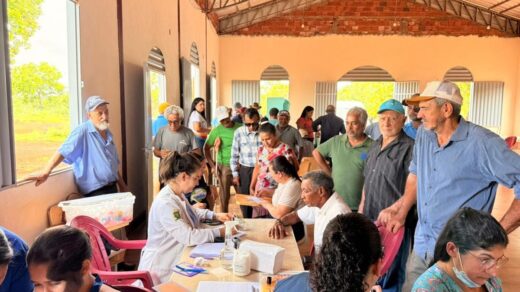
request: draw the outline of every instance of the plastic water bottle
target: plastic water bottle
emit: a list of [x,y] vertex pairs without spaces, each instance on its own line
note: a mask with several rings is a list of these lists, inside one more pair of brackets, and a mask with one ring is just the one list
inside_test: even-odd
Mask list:
[[234,244],[232,241],[232,228],[238,223],[234,221],[228,221],[224,223],[225,225],[225,240],[224,247],[221,251],[220,256],[220,262],[222,267],[228,270],[232,270],[233,266],[233,259],[235,251]]

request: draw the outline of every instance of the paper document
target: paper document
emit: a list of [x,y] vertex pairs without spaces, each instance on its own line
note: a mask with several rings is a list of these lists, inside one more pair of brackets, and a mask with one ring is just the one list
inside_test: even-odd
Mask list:
[[196,292],[259,292],[259,283],[255,282],[232,282],[210,281],[200,281]]
[[206,259],[212,259],[216,257],[219,257],[221,251],[224,247],[224,243],[222,242],[220,243],[205,243],[197,246],[191,251],[190,256],[191,258],[202,257]]
[[251,196],[248,198],[251,202],[252,201],[256,203],[259,203],[263,201],[262,199],[258,197]]

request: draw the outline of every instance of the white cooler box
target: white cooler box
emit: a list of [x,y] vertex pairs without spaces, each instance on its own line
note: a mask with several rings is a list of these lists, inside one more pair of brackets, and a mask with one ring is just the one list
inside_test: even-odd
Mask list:
[[116,193],[91,197],[59,202],[58,206],[62,208],[65,213],[66,222],[68,223],[75,217],[81,215],[85,215],[95,219],[107,227],[129,222],[133,219],[133,207],[135,200],[135,196],[129,192],[123,193]]

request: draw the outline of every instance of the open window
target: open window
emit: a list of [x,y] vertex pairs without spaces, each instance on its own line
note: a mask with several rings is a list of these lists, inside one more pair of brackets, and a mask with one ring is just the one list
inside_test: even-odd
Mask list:
[[271,65],[262,72],[260,80],[260,104],[262,107],[260,111],[263,116],[268,116],[269,110],[274,107],[278,108],[280,110],[289,110],[289,75],[286,69],[278,65]]

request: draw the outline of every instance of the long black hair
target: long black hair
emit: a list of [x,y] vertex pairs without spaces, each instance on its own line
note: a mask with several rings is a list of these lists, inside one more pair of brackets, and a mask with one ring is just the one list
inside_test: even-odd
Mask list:
[[305,106],[301,114],[302,119],[303,118],[306,118],[307,117],[307,113],[311,111],[314,111],[314,108],[311,106]]
[[[195,98],[192,102],[190,113],[190,117],[191,117],[191,113],[196,110],[196,105],[200,102],[204,102],[205,104],[205,100],[202,98],[200,97],[196,97],[198,98]],[[205,110],[201,113],[200,113],[204,118],[206,117]]]
[[336,291],[363,292],[369,289],[369,284],[365,282],[365,277],[369,272],[369,268],[380,260],[383,255],[380,236],[377,228],[371,220],[362,214],[356,213],[341,214],[329,222],[324,232],[322,246],[316,257],[310,273],[310,283],[312,290],[317,292]]
[[66,281],[66,291],[78,291],[83,284],[83,276],[82,274],[83,262],[92,258],[92,251],[88,235],[84,232],[71,226],[64,225],[47,229],[36,238],[36,240],[30,248],[27,257],[27,266],[45,264],[48,268],[46,277],[53,281]]
[[436,243],[433,261],[429,264],[432,265],[437,261],[448,262],[451,256],[447,253],[446,246],[448,242],[452,242],[458,247],[460,254],[464,254],[468,251],[482,249],[486,250],[495,246],[501,246],[506,247],[508,243],[508,237],[506,232],[496,219],[488,213],[466,207],[461,209],[452,217],[447,222]]
[[274,158],[271,162],[272,169],[276,172],[281,172],[289,176],[290,177],[295,179],[301,181],[295,167],[285,156],[281,155]]

